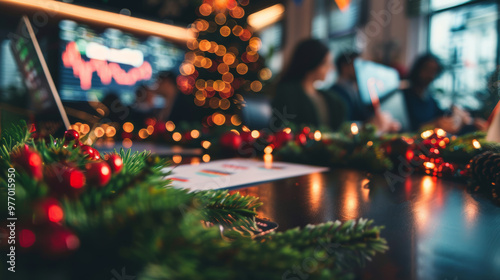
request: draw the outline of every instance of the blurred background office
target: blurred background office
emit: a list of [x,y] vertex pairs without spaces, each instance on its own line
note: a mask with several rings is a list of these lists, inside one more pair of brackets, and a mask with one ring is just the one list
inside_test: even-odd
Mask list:
[[[285,76],[297,45],[307,39],[313,39],[325,46],[324,58],[329,66],[324,76],[313,81],[314,93],[334,91],[333,100],[323,109],[324,96],[309,95],[315,105],[311,110],[320,112],[313,124],[325,124],[335,130],[343,120],[376,124],[381,132],[416,131],[427,125],[447,127],[452,132],[487,129],[486,122],[498,100],[498,66],[500,61],[499,32],[500,26],[498,1],[488,0],[239,0],[242,10],[232,14],[234,19],[206,21],[199,1],[147,0],[132,1],[100,0],[29,1],[9,0],[0,2],[0,94],[3,124],[15,116],[25,117],[27,91],[11,48],[12,37],[23,13],[31,20],[57,90],[72,122],[80,121],[97,122],[104,117],[115,123],[140,122],[146,120],[198,122],[206,127],[226,125],[257,124],[257,128],[263,128],[272,117],[272,100],[286,104],[288,96],[280,93],[280,80]],[[431,77],[415,79],[415,61],[425,55],[432,58],[429,63],[419,67],[436,68]],[[107,22],[79,15],[89,8],[118,15]],[[193,28],[207,32],[207,45],[199,38],[196,45],[186,37]],[[193,50],[203,48],[220,58],[209,61],[201,59]],[[225,44],[212,46],[211,27]],[[237,38],[249,43],[248,48],[233,44]],[[144,20],[141,25],[126,22],[133,18]],[[224,75],[220,83],[211,77],[214,73]],[[366,73],[386,73],[379,77],[366,77]],[[372,78],[377,80],[373,87],[364,85]],[[217,0],[226,6],[236,0]],[[415,107],[418,100],[427,110]],[[247,24],[249,29],[237,29]],[[225,54],[239,54],[235,58]]]

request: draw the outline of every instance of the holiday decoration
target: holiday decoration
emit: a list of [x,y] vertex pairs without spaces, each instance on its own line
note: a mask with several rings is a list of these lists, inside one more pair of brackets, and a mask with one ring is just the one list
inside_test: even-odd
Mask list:
[[20,147],[12,152],[11,157],[12,161],[14,165],[22,169],[30,175],[33,179],[38,180],[42,179],[43,175],[42,171],[43,169],[43,163],[40,154],[33,150],[27,145],[23,145],[25,146]]
[[[352,279],[353,273],[374,256],[387,250],[386,241],[379,236],[381,228],[364,219],[344,222],[333,222],[280,232],[271,232],[259,237],[255,234],[257,209],[263,204],[255,197],[230,194],[225,190],[194,193],[170,187],[166,178],[169,159],[160,158],[147,152],[139,153],[121,150],[118,154],[123,164],[119,172],[118,164],[112,167],[106,162],[92,160],[77,148],[65,146],[66,139],[33,140],[25,127],[8,128],[1,143],[0,154],[1,177],[0,184],[0,198],[6,202],[8,169],[12,167],[11,152],[27,145],[30,151],[37,149],[44,167],[41,180],[33,180],[33,174],[16,169],[16,213],[19,221],[25,221],[18,227],[19,249],[16,261],[16,275],[23,279],[90,279],[113,278],[111,272],[124,266],[140,279],[272,279],[282,277],[283,272],[306,259],[325,255],[314,271],[309,273],[309,279]],[[333,248],[321,246],[323,244],[339,244]],[[2,210],[0,217],[5,220],[7,212]],[[77,194],[69,190],[78,189]],[[0,246],[6,245],[0,239]]]
[[113,173],[118,173],[122,170],[123,166],[123,161],[121,157],[117,154],[106,155],[106,161],[110,167]]
[[105,186],[109,181],[111,179],[111,175],[112,171],[111,168],[108,163],[107,163],[103,161],[99,161],[101,162],[87,163],[86,167],[88,183],[89,182],[90,184],[94,184],[101,187]]
[[213,114],[206,116],[203,120],[203,124],[209,126],[218,126],[237,123],[237,111],[243,102],[242,94],[262,92],[263,84],[272,77],[271,69],[264,68],[263,60],[258,53],[262,44],[261,40],[255,36],[247,23],[247,15],[243,7],[248,4],[248,1],[242,1],[230,0],[226,1],[210,0],[203,0],[198,10],[200,18],[192,24],[192,29],[195,34],[196,38],[188,42],[187,47],[191,50],[186,53],[184,62],[180,67],[181,76],[177,78],[178,85],[183,94],[192,94],[196,105],[214,110]]
[[81,150],[82,154],[86,155],[88,159],[97,161],[97,160],[101,159],[100,153],[95,149],[89,146],[85,145],[83,145],[82,147],[81,145]]
[[237,151],[241,145],[242,143],[242,139],[240,135],[234,132],[230,131],[230,132],[225,133],[221,136],[220,140],[220,144],[223,149],[226,149],[230,151]]

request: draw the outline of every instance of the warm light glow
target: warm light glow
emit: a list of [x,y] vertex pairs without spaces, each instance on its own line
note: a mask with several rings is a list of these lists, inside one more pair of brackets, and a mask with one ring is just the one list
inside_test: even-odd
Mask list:
[[424,163],[424,167],[426,167],[428,169],[433,169],[435,168],[435,164],[431,162],[426,162]]
[[231,122],[234,126],[238,126],[241,125],[242,122],[241,121],[240,117],[237,115],[233,115],[231,118]]
[[154,127],[151,125],[149,125],[146,129],[148,134],[151,135],[152,135],[154,131]]
[[256,92],[260,92],[262,90],[263,86],[261,82],[259,81],[255,81],[251,83],[250,87],[252,91]]
[[282,19],[285,11],[285,6],[281,4],[277,4],[275,5],[257,12],[252,14],[248,16],[248,24],[254,28],[254,30],[260,30],[277,22]]
[[123,124],[123,130],[128,133],[131,133],[134,129],[134,125],[131,123],[129,122],[127,122]]
[[288,128],[283,129],[283,133],[284,132],[288,134],[290,134],[292,132],[291,128],[287,127]]
[[201,133],[197,130],[192,130],[190,134],[193,139],[195,139],[199,138],[200,134]]
[[257,138],[261,137],[260,136],[260,132],[256,130],[254,130],[251,132],[251,136],[256,139]]
[[27,9],[31,9],[37,11],[42,11],[47,14],[57,14],[58,17],[62,17],[74,19],[80,21],[98,23],[107,26],[154,35],[181,42],[185,42],[194,38],[194,34],[189,29],[161,23],[115,13],[76,5],[62,2],[49,0],[5,0],[1,2],[8,4],[12,4]]
[[206,154],[202,157],[203,162],[209,162],[210,160],[210,155]]
[[350,5],[350,0],[335,0],[336,3],[338,7],[341,12],[344,12],[348,10]]
[[175,132],[174,134],[173,132],[172,139],[177,142],[181,140],[182,139],[182,135],[178,132]]
[[265,154],[263,157],[265,165],[263,166],[267,169],[271,169],[272,167],[273,159],[273,155],[271,154]]
[[172,132],[175,128],[176,127],[174,123],[171,121],[167,121],[167,123],[165,124],[167,131]]
[[225,116],[219,113],[215,113],[212,118],[213,118],[213,121],[216,125],[221,126],[225,123],[226,120]]
[[204,141],[201,143],[203,148],[205,149],[209,149],[210,145],[211,147],[211,142],[207,141]]
[[436,135],[442,138],[446,136],[446,131],[443,131],[445,130],[439,128],[439,129],[436,130]]
[[182,156],[178,155],[174,155],[172,158],[173,162],[177,164],[181,163],[182,159]]
[[428,131],[424,131],[421,135],[422,138],[425,139],[426,139],[432,136],[433,135],[433,131],[431,130],[426,130]]
[[141,139],[146,139],[149,135],[146,129],[143,128],[142,130],[141,128],[138,134]]
[[476,149],[480,149],[481,147],[481,145],[478,140],[474,139],[472,142],[474,148]]
[[322,137],[322,135],[320,131],[318,130],[314,132],[314,139],[317,141],[321,141]]
[[373,141],[368,141],[367,144],[368,148],[369,147],[373,146]]
[[124,140],[123,138],[122,145],[125,149],[128,149],[132,147],[133,143],[131,139],[127,138],[125,138]]
[[190,164],[193,165],[199,165],[200,163],[200,158],[196,157],[192,157],[194,158],[191,158],[191,160]]
[[272,78],[272,72],[269,68],[265,68],[261,70],[259,74],[260,78],[265,81],[266,80],[268,80]]
[[353,135],[357,135],[359,133],[359,129],[356,123],[352,123],[351,126],[351,132]]
[[264,149],[264,153],[267,154],[271,154],[273,152],[273,148],[272,146],[268,146]]
[[116,128],[112,126],[108,126],[106,129],[106,136],[110,138],[114,137],[116,134]]
[[95,136],[99,138],[103,136],[104,136],[105,132],[103,128],[101,127],[97,127],[94,131]]

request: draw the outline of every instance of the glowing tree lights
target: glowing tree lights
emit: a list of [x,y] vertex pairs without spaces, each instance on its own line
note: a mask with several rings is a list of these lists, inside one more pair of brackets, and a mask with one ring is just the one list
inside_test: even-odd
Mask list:
[[235,114],[243,100],[242,93],[257,93],[262,91],[264,81],[271,79],[273,73],[267,68],[263,68],[263,60],[258,53],[262,44],[261,40],[255,36],[246,23],[247,16],[242,6],[248,5],[248,0],[204,0],[197,11],[200,17],[192,24],[192,28],[195,33],[195,39],[188,41],[187,46],[190,50],[186,53],[184,62],[180,67],[181,76],[177,79],[179,87],[184,94],[194,94],[194,103],[200,107],[210,108],[214,110],[213,114],[204,118],[203,124],[209,126],[239,123]]

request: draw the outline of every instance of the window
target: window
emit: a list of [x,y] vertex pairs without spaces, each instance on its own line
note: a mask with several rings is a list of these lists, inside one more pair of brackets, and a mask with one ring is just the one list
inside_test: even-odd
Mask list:
[[[442,95],[438,97],[444,107],[448,107],[454,103],[473,110],[480,109],[481,103],[475,98],[476,94],[486,89],[488,77],[493,73],[496,67],[498,48],[498,4],[490,1],[485,1],[478,3],[473,3],[433,13],[430,18],[430,36],[429,47],[431,52],[441,58],[446,67],[444,74],[433,85]],[[439,3],[440,7],[444,7],[445,3],[458,5],[469,1],[457,0],[434,0],[430,3],[435,6]]]

